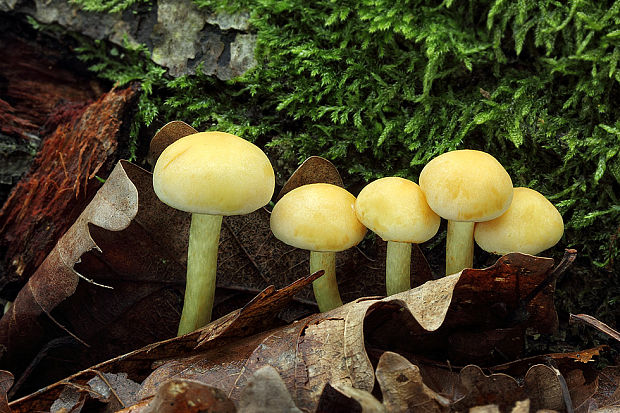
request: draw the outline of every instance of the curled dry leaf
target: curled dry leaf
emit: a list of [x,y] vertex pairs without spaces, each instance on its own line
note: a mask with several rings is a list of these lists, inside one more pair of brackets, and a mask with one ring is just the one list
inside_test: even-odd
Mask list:
[[333,386],[327,383],[324,388],[315,413],[383,413],[388,412],[383,404],[376,399],[372,394],[364,390],[357,389],[347,385],[342,384]]
[[[541,266],[538,258],[512,254],[499,260],[497,265],[487,270],[470,270],[427,283],[417,288],[384,299],[372,298],[360,299],[324,314],[318,314],[284,327],[255,335],[225,346],[217,346],[218,340],[204,335],[198,348],[205,349],[204,353],[164,362],[143,383],[141,397],[146,398],[155,393],[160,384],[172,377],[200,381],[223,389],[231,400],[238,401],[243,389],[256,370],[268,364],[277,369],[300,410],[312,411],[316,409],[326,383],[330,383],[332,387],[349,386],[368,392],[372,391],[375,381],[374,369],[365,348],[365,344],[385,348],[406,343],[408,352],[414,353],[427,336],[433,336],[443,324],[453,325],[464,317],[453,309],[466,307],[477,278],[487,279],[490,274],[496,279],[501,276],[497,268],[507,268],[503,282],[504,288],[489,289],[494,283],[482,282],[480,288],[476,289],[477,300],[516,303],[514,285],[509,289],[511,274],[536,277],[542,280],[550,266]],[[487,310],[476,318],[476,314],[466,314],[469,326],[479,323],[498,326],[502,323],[488,324]],[[519,270],[510,267],[518,263],[531,263],[536,270],[524,266]],[[540,320],[533,318],[527,321],[534,324]],[[394,340],[386,341],[390,336]]]
[[564,411],[565,406],[563,390],[560,378],[551,367],[543,365],[536,365],[531,367],[526,374],[522,386],[512,377],[502,373],[486,375],[479,366],[470,365],[463,368],[460,373],[461,380],[468,392],[466,396],[456,401],[453,405],[454,410],[461,411],[477,406],[494,405],[498,407],[500,411],[509,411],[518,401],[529,400],[533,411],[537,411],[543,409]]
[[571,324],[578,323],[587,325],[596,329],[600,332],[620,342],[620,333],[606,324],[589,315],[585,314],[577,314],[579,315],[570,314],[569,321]]
[[305,185],[315,183],[327,183],[339,186],[344,187],[342,179],[336,167],[331,162],[324,158],[317,156],[311,156],[303,162],[285,183],[275,199],[276,202],[287,193],[296,188]]
[[[374,369],[365,346],[386,350],[402,349],[405,353],[428,352],[427,343],[445,340],[444,326],[470,328],[500,328],[511,321],[500,317],[490,318],[488,307],[501,302],[510,310],[530,291],[522,286],[533,287],[543,280],[550,269],[549,260],[520,254],[510,254],[499,259],[496,265],[484,270],[465,270],[461,273],[428,282],[417,288],[386,298],[362,298],[324,314],[316,314],[287,326],[265,331],[264,326],[256,321],[268,319],[297,292],[312,281],[313,277],[305,278],[283,290],[267,289],[246,307],[216,321],[199,331],[174,339],[167,340],[94,367],[99,372],[127,372],[132,380],[140,381],[144,373],[156,367],[142,385],[139,395],[141,399],[153,398],[161,384],[171,379],[195,380],[221,389],[233,402],[238,403],[241,393],[256,371],[266,365],[272,365],[279,373],[299,409],[309,411],[316,409],[324,387],[329,382],[334,387],[347,386],[368,392],[372,391],[375,381]],[[36,395],[14,402],[16,411],[27,411],[29,404],[56,397],[64,385],[59,383]],[[533,327],[550,317],[547,313],[554,308],[543,300],[537,305],[544,305],[546,312],[534,311],[526,323]],[[85,372],[65,379],[75,384],[93,376]],[[486,303],[485,308],[479,308],[477,301]]]
[[376,375],[383,397],[383,404],[388,412],[449,412],[450,401],[432,390],[424,383],[418,367],[414,365],[401,355],[391,352],[385,352],[379,360],[376,371]]
[[256,371],[240,395],[239,408],[239,413],[302,413],[294,404],[291,396],[277,371],[272,366],[264,366]]
[[147,160],[151,166],[154,166],[157,160],[166,147],[182,137],[199,132],[196,129],[184,122],[180,121],[171,121],[158,130],[151,140],[149,148],[149,152],[147,156]]
[[[216,348],[226,348],[233,343],[243,342],[243,337],[258,333],[270,320],[293,300],[296,294],[323,273],[317,272],[286,287],[278,290],[272,287],[267,288],[245,306],[213,322],[201,329],[183,336],[161,341],[112,359],[70,376],[29,395],[11,402],[10,406],[13,413],[25,413],[35,411],[46,411],[67,387],[83,389],[82,394],[89,394],[89,388],[85,385],[91,379],[104,373],[125,372],[131,380],[141,382],[158,365],[162,364],[161,360],[165,360],[182,355],[190,355]],[[141,401],[136,404],[143,407],[147,404]],[[139,411],[129,406],[127,411]]]
[[11,413],[8,404],[7,394],[14,382],[14,376],[9,372],[4,370],[0,370],[0,413]]
[[222,391],[217,388],[209,386],[199,382],[190,380],[172,379],[162,384],[151,402],[143,409],[143,413],[195,413],[204,412],[227,413],[236,413],[235,405],[228,399]]

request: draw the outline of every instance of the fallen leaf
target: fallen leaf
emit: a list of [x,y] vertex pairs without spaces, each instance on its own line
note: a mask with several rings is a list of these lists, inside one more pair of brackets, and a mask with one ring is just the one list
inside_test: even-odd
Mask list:
[[272,366],[264,366],[256,371],[243,390],[240,397],[238,413],[302,413],[295,405],[289,392],[277,371]]
[[151,140],[147,160],[151,166],[154,166],[161,153],[165,150],[166,147],[183,137],[192,134],[199,132],[187,123],[180,121],[171,121],[158,130]]
[[71,386],[66,386],[59,396],[54,402],[49,409],[50,413],[80,413],[87,399],[87,395],[83,391]]
[[557,353],[549,354],[548,356],[554,359],[572,359],[578,362],[585,363],[594,361],[594,357],[600,355],[600,352],[608,346],[603,345],[598,347],[579,351],[575,352]]
[[436,393],[424,384],[419,368],[400,355],[390,352],[385,352],[380,359],[375,374],[383,396],[383,404],[387,412],[449,412],[450,401]]
[[361,390],[342,384],[334,386],[328,383],[325,386],[322,393],[315,413],[383,413],[387,412],[383,404],[379,401],[367,391]]
[[[162,362],[145,381],[139,397],[147,398],[154,394],[160,384],[171,378],[195,380],[220,387],[232,401],[238,401],[241,393],[255,371],[266,365],[272,365],[283,379],[299,409],[309,411],[316,409],[326,383],[330,383],[332,387],[349,386],[367,392],[372,391],[375,381],[374,369],[365,350],[365,343],[376,348],[404,343],[410,352],[415,352],[420,342],[424,342],[426,336],[432,337],[447,323],[454,325],[459,313],[453,310],[469,303],[460,301],[468,297],[477,277],[485,280],[485,270],[465,270],[461,273],[430,282],[414,289],[385,298],[362,298],[324,314],[316,314],[293,324],[223,345],[221,338],[203,334],[198,348],[206,352]],[[505,284],[509,284],[510,274],[537,277],[540,281],[545,277],[546,271],[532,271],[526,266],[518,270],[512,267],[515,263],[531,265],[535,268],[541,268],[539,259],[527,256],[521,259],[514,254],[499,259],[497,264],[486,271],[499,278],[498,268],[506,267]],[[482,282],[476,294],[481,300],[514,301],[515,291],[511,288],[484,290],[494,284]],[[478,315],[484,324],[488,315],[484,312]],[[475,314],[468,314],[468,319],[475,326]],[[398,337],[386,343],[385,337]],[[537,323],[537,319],[529,319],[528,323]],[[517,390],[518,385],[511,379]]]
[[344,187],[342,179],[336,167],[331,162],[324,158],[317,156],[311,156],[303,162],[285,183],[275,199],[276,202],[287,193],[296,188],[304,185],[316,183],[327,183],[339,186]]
[[524,379],[524,386],[526,395],[530,402],[532,410],[536,411],[544,409],[561,411],[564,410],[567,395],[564,392],[568,389],[564,389],[560,377],[554,369],[542,364],[538,364],[531,367],[527,372]]
[[500,373],[487,375],[477,366],[471,365],[463,368],[460,373],[460,377],[462,382],[468,391],[467,395],[454,403],[453,408],[458,411],[462,411],[472,407],[490,405],[496,405],[500,411],[505,411],[509,409],[518,401],[526,399],[526,392],[517,382],[513,377]]
[[89,393],[102,402],[108,404],[109,409],[117,410],[134,404],[138,401],[136,396],[140,388],[139,384],[127,378],[127,373],[112,374],[114,373],[104,373],[94,372],[98,374],[86,383],[92,389]]
[[8,401],[7,394],[14,382],[14,376],[9,372],[4,370],[0,370],[0,413],[12,413],[8,405]]
[[596,393],[593,396],[591,400],[593,409],[607,409],[611,410],[616,409],[616,411],[620,410],[620,366],[611,366],[604,368],[598,376],[598,385]]
[[243,341],[239,338],[258,333],[279,312],[291,302],[296,294],[322,273],[317,273],[302,279],[280,290],[270,287],[266,289],[243,308],[236,310],[229,314],[192,333],[151,344],[145,347],[114,358],[72,375],[60,381],[45,387],[36,392],[11,402],[10,406],[13,413],[25,413],[35,411],[47,411],[66,387],[83,389],[82,393],[89,394],[89,389],[85,384],[94,377],[103,373],[126,373],[131,380],[141,382],[164,360],[181,355],[189,355],[215,348],[227,350],[230,343]]
[[143,410],[144,413],[198,413],[202,412],[225,413],[232,413],[237,412],[234,405],[218,388],[212,387],[196,381],[188,380],[173,379],[162,384],[159,388],[156,395],[148,405]]

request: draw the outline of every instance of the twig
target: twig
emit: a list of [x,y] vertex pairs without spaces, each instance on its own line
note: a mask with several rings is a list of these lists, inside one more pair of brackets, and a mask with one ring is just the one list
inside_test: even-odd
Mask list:
[[569,324],[584,324],[588,326],[592,327],[601,332],[611,337],[620,343],[620,333],[604,323],[589,315],[585,314],[577,314],[579,315],[570,314],[569,319]]
[[[109,382],[103,373],[97,370],[90,369],[86,370],[95,373],[105,384],[113,395],[118,401],[123,409],[127,407],[126,406],[111,384]],[[102,399],[104,399],[103,396]]]
[[109,286],[95,282],[93,279],[90,279],[84,276],[78,272],[74,270],[73,270],[76,275],[80,278],[84,280],[89,283],[99,287],[110,289],[114,289],[114,287],[110,286]]
[[44,309],[43,310],[43,311],[48,317],[51,321],[68,334],[81,344],[90,349],[90,345],[88,344],[73,333],[55,319],[49,312]]

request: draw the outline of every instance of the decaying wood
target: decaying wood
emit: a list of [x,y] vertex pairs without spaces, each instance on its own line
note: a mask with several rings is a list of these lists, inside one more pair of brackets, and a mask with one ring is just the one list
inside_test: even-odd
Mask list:
[[116,162],[116,153],[123,130],[123,120],[137,93],[137,86],[113,90],[89,105],[65,105],[55,113],[54,127],[44,141],[42,147],[34,161],[29,172],[14,188],[0,212],[0,245],[5,251],[2,265],[6,272],[0,282],[3,286],[8,283],[25,283],[43,261],[61,235],[69,228],[101,185],[96,176],[107,176]]

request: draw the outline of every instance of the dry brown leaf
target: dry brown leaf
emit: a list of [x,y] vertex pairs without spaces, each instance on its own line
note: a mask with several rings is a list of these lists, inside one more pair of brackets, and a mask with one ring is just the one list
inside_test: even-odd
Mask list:
[[[241,337],[255,334],[263,328],[267,321],[271,319],[286,306],[300,290],[322,274],[318,272],[279,290],[272,287],[266,289],[253,300],[244,307],[229,314],[192,333],[153,344],[107,361],[77,373],[27,396],[11,402],[10,406],[13,413],[26,413],[34,411],[46,411],[55,402],[66,387],[83,389],[82,393],[90,393],[86,383],[92,378],[103,373],[127,373],[129,378],[136,381],[142,381],[157,366],[157,362],[181,355],[195,355],[197,346],[202,342],[201,349],[206,350],[216,348],[227,349],[229,344],[242,342]],[[144,405],[147,403],[139,402],[138,404]],[[129,407],[127,411],[135,411]]]
[[468,394],[454,403],[453,407],[456,411],[460,411],[477,406],[495,405],[502,411],[508,411],[514,406],[520,408],[517,403],[524,400],[528,400],[532,410],[537,411],[542,409],[563,411],[565,408],[564,391],[559,377],[550,366],[540,365],[532,366],[525,375],[522,386],[514,377],[501,373],[487,375],[477,366],[470,365],[462,369],[460,375],[462,383],[468,390]]
[[285,183],[275,199],[276,202],[287,193],[296,188],[305,185],[315,183],[327,183],[339,186],[344,187],[342,179],[336,167],[331,162],[324,158],[317,156],[311,156],[303,162]]
[[373,396],[369,392],[351,387],[343,384],[333,386],[327,383],[324,388],[315,413],[386,413],[387,411],[382,403]]
[[147,406],[143,409],[143,413],[198,413],[202,412],[225,413],[236,413],[235,405],[229,400],[228,400],[221,390],[196,381],[173,379],[162,384],[158,390],[156,395]]
[[606,344],[597,347],[589,349],[582,350],[575,352],[557,353],[549,354],[548,356],[554,359],[572,359],[577,362],[584,363],[588,363],[594,361],[594,357],[600,355],[600,352],[607,348]]
[[294,404],[291,396],[277,371],[272,366],[264,366],[256,371],[240,395],[239,407],[238,412],[241,413],[302,413]]
[[[374,370],[363,343],[377,344],[368,339],[368,334],[386,336],[397,333],[398,339],[391,344],[407,342],[410,350],[415,349],[420,339],[438,329],[444,323],[455,323],[450,317],[459,317],[459,313],[451,310],[464,306],[477,277],[485,279],[485,270],[467,270],[462,273],[429,282],[417,288],[386,298],[363,298],[324,314],[318,314],[296,323],[238,341],[234,346],[214,346],[218,342],[206,336],[199,345],[207,352],[189,357],[165,362],[144,382],[141,397],[146,398],[153,394],[160,384],[171,377],[195,380],[215,385],[224,390],[231,400],[237,401],[241,392],[254,372],[265,365],[271,365],[279,372],[300,409],[310,411],[316,408],[326,383],[330,383],[332,387],[349,386],[368,392],[372,391],[375,380]],[[510,275],[515,273],[533,275],[540,280],[545,277],[547,266],[541,266],[538,258],[525,256],[521,261],[516,253],[499,260],[497,265],[486,271],[498,279],[498,268],[506,268],[505,284],[509,284]],[[483,282],[476,295],[483,300],[511,301],[515,293],[511,288],[484,290],[494,283]],[[532,263],[535,271],[526,266],[520,270],[510,267],[518,263]],[[485,322],[486,313],[478,315]],[[475,315],[469,314],[472,324]]]
[[4,370],[0,370],[0,413],[11,413],[8,404],[7,394],[14,382],[14,376],[9,372]]
[[149,152],[147,156],[147,160],[151,166],[154,166],[157,160],[166,147],[183,137],[192,134],[199,132],[187,123],[180,121],[171,121],[158,130],[150,142]]
[[463,368],[460,373],[461,380],[469,392],[465,397],[455,402],[453,406],[456,411],[462,411],[476,406],[495,405],[502,411],[510,409],[516,402],[527,398],[524,390],[513,377],[499,373],[487,375],[477,366],[471,365]]
[[548,366],[540,364],[531,367],[526,374],[524,380],[524,385],[526,396],[530,399],[531,407],[535,412],[542,409],[557,410],[562,410],[565,408],[564,391],[559,377],[556,371]]
[[418,367],[414,365],[402,356],[392,352],[385,352],[379,360],[376,371],[376,375],[383,397],[383,404],[388,412],[449,412],[449,400],[439,395],[425,385]]

